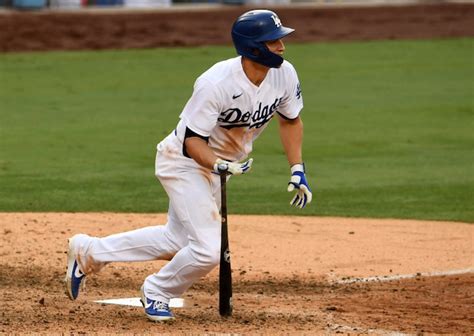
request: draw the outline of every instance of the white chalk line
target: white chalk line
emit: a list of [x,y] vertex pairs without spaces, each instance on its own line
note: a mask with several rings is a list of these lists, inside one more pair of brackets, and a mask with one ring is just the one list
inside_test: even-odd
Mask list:
[[332,333],[337,332],[345,332],[349,333],[354,332],[366,334],[374,334],[388,336],[407,336],[412,335],[398,331],[394,331],[382,329],[366,328],[355,327],[347,326],[336,324],[332,324],[328,327],[327,331]]
[[361,283],[368,282],[380,282],[400,280],[406,279],[410,279],[420,277],[446,276],[453,275],[459,275],[463,274],[474,273],[474,267],[472,268],[461,269],[455,270],[442,271],[428,272],[420,272],[413,274],[392,275],[378,276],[374,276],[362,278],[344,278],[332,281],[332,283],[341,284]]

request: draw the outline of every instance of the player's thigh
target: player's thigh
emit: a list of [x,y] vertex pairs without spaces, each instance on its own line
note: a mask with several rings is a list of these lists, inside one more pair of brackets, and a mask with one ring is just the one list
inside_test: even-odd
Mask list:
[[176,217],[184,227],[186,229],[189,239],[198,244],[205,245],[215,245],[215,240],[220,238],[220,216],[218,207],[214,195],[212,183],[206,175],[203,174],[199,169],[180,174],[176,182],[167,191]]
[[175,207],[170,200],[168,211],[168,218],[164,233],[168,241],[172,242],[177,250],[181,249],[189,243],[188,234],[186,227],[184,226],[175,210]]

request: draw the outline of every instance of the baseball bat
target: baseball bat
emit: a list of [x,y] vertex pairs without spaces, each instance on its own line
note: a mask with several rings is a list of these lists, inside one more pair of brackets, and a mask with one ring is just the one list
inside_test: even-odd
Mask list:
[[221,245],[220,258],[219,281],[219,312],[221,316],[230,316],[232,313],[232,283],[231,270],[230,255],[228,235],[227,210],[226,189],[227,171],[220,170],[221,196]]

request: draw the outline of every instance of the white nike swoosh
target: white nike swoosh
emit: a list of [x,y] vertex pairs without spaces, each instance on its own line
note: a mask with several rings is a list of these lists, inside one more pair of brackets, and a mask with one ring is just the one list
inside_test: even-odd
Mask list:
[[148,302],[150,300],[146,299],[145,308],[146,309],[152,306],[153,302],[152,301]]
[[84,275],[80,270],[78,266],[77,264],[74,272],[74,275],[76,278],[80,278],[84,276]]

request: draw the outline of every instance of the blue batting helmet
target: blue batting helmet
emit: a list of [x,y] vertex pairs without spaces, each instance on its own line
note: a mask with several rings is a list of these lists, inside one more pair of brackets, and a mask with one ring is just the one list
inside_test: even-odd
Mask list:
[[238,17],[232,27],[232,36],[233,42],[238,54],[268,67],[279,68],[283,62],[283,58],[269,50],[265,43],[266,42],[280,39],[294,31],[295,29],[284,27],[275,12],[267,10],[253,10],[245,13]]

